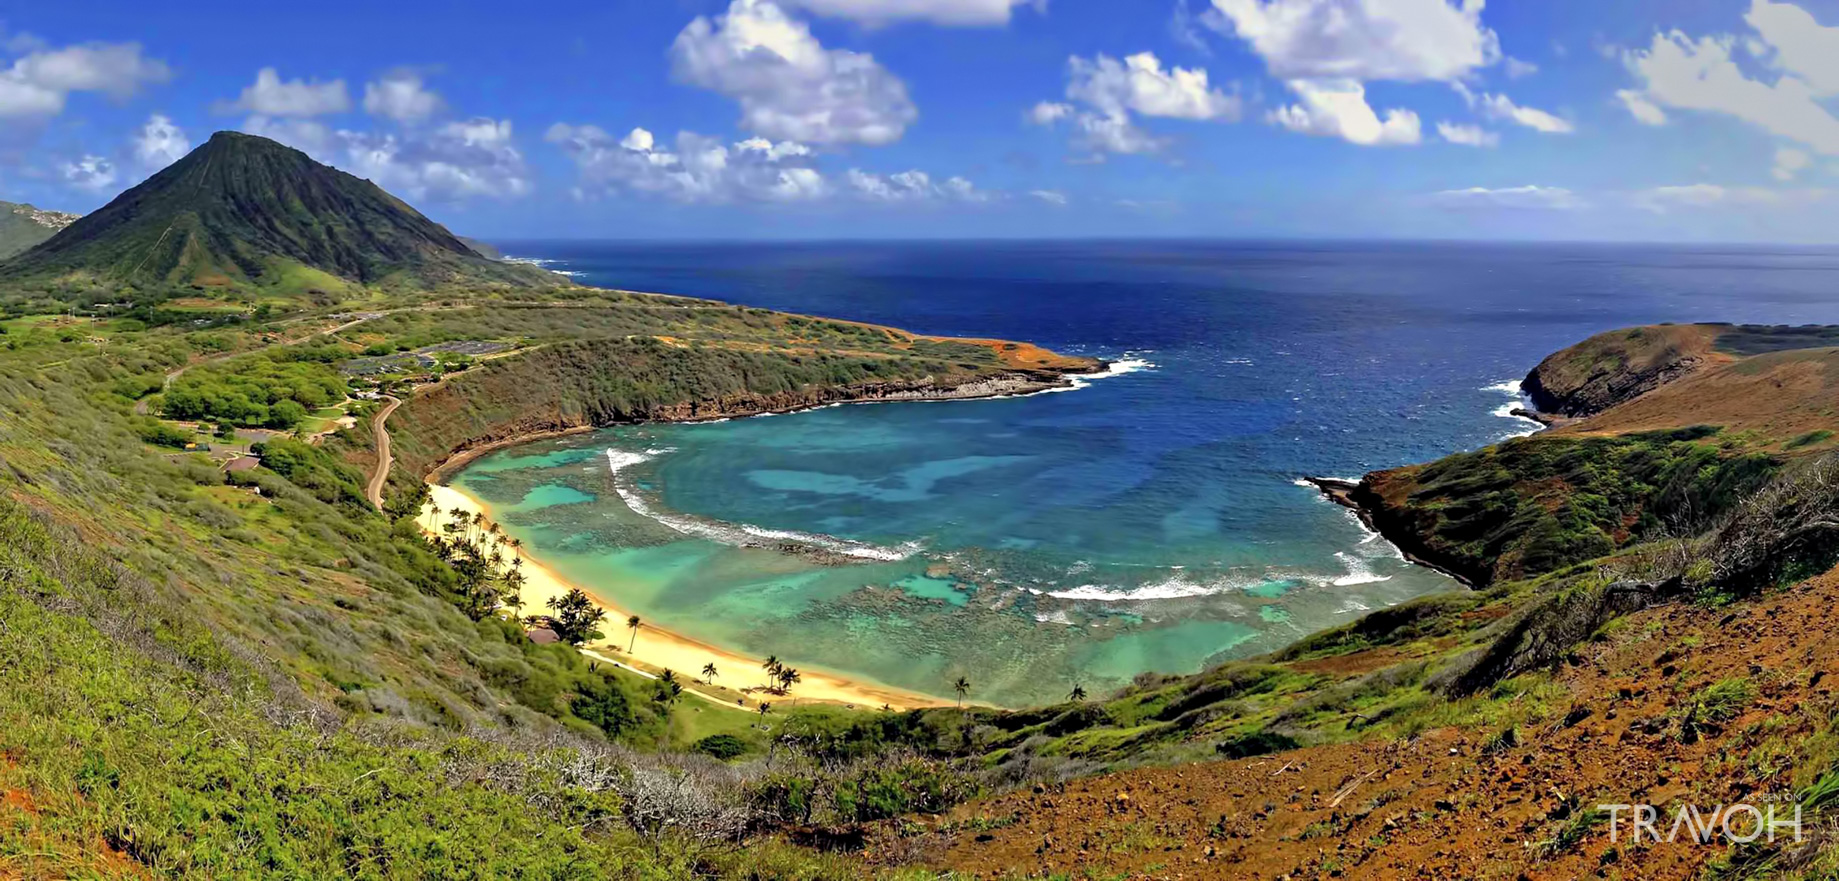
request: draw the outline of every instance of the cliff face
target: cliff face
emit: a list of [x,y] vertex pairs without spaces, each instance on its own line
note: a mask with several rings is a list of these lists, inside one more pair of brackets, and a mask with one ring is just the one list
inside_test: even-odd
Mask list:
[[[478,452],[526,438],[618,424],[693,421],[791,411],[844,402],[962,399],[1027,393],[1068,385],[1067,375],[1097,369],[1098,362],[1078,362],[1077,369],[1026,369],[969,365],[924,358],[894,358],[839,354],[800,354],[727,348],[673,346],[648,338],[557,343],[518,357],[493,362],[416,394],[392,417],[389,426],[398,467],[392,471],[392,486],[410,487],[438,468],[448,471]],[[365,461],[359,447],[350,458]]]
[[1835,449],[1839,423],[1831,402],[1839,399],[1839,329],[1697,325],[1642,327],[1603,334],[1546,358],[1526,379],[1526,388],[1544,414],[1559,416],[1555,430],[1429,463],[1373,472],[1354,486],[1323,487],[1334,498],[1359,510],[1364,518],[1408,554],[1475,585],[1534,576],[1597,558],[1663,534],[1691,534],[1706,529],[1795,460]]
[[1524,379],[1524,389],[1540,412],[1570,418],[1592,416],[1710,366],[1731,359],[1715,350],[1716,341],[1725,328],[1707,325],[1641,327],[1602,334],[1547,357]]

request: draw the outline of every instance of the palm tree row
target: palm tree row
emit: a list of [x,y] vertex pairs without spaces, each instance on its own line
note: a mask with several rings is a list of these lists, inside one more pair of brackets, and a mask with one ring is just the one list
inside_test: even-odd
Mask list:
[[[522,558],[514,553],[522,542],[516,538],[507,539],[498,524],[488,522],[482,513],[473,513],[457,507],[450,512],[433,511],[436,522],[444,512],[450,519],[440,527],[440,534],[431,539],[431,547],[449,566],[458,578],[458,606],[474,621],[482,620],[502,607],[522,609],[521,591],[527,581],[521,570]],[[505,548],[513,550],[507,566]]]
[[[791,686],[802,681],[802,675],[798,670],[785,665],[775,656],[769,656],[762,664],[763,669],[768,673],[769,681],[768,689],[783,694],[788,694]],[[771,683],[777,683],[776,687]]]

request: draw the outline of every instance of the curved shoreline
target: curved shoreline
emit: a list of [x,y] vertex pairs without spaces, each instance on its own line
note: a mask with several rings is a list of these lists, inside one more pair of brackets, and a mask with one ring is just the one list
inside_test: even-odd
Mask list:
[[[671,669],[688,678],[696,678],[705,663],[712,663],[741,683],[759,675],[764,659],[747,656],[649,623],[639,631],[634,650],[630,652],[617,639],[607,638],[583,646],[616,657],[620,662],[654,670]],[[820,669],[801,667],[803,678],[790,695],[766,695],[765,702],[777,704],[815,702],[874,709],[885,705],[900,710],[953,705],[953,701]],[[522,571],[527,581],[522,593],[526,610],[538,614],[550,599],[578,587],[607,612],[606,631],[616,635],[623,632],[623,621],[632,613],[613,602],[596,586],[572,582],[535,558],[525,549],[513,549],[513,553],[524,560]],[[493,519],[490,507],[455,487],[430,482],[431,504],[444,512],[457,508]],[[426,509],[417,521],[424,531],[432,533],[439,527]],[[757,707],[761,701],[748,694],[745,706]]]
[[684,418],[667,417],[600,424],[587,424],[528,432],[454,448],[423,477],[430,485],[446,485],[458,471],[487,454],[515,446],[626,425],[671,424],[799,413],[840,405],[990,400],[1030,396],[1043,393],[1075,390],[1081,387],[1074,378],[1110,375],[1115,363],[1093,358],[1090,370],[1055,370],[1051,380],[1020,372],[976,379],[948,388],[909,389],[890,394],[883,390],[850,389],[845,396],[784,407],[726,407],[717,403],[709,413],[696,409]]

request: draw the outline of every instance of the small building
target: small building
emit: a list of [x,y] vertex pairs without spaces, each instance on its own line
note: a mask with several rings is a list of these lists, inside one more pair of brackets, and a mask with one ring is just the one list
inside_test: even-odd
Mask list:
[[262,461],[258,458],[251,456],[242,456],[228,462],[224,469],[229,472],[244,472],[252,470],[260,466]]
[[526,631],[527,636],[531,642],[540,645],[547,645],[556,644],[561,641],[559,635],[553,630],[547,627],[536,627]]

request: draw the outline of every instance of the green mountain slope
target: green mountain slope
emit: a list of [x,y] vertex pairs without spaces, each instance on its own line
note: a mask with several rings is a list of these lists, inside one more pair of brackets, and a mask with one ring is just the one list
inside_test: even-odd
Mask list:
[[316,162],[298,151],[263,138],[221,131],[192,153],[49,240],[0,267],[0,280],[18,283],[61,280],[152,289],[183,287],[274,290],[279,293],[338,290],[349,285],[422,288],[445,285],[540,286],[556,282],[553,275],[485,259],[447,230],[373,184]]
[[38,209],[31,205],[0,202],[0,261],[15,255],[47,240],[78,219],[78,215]]

